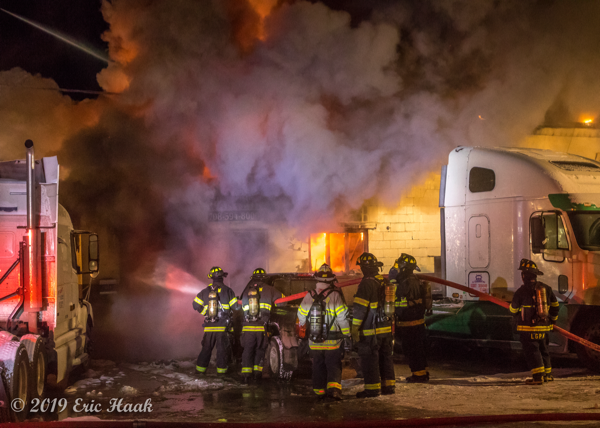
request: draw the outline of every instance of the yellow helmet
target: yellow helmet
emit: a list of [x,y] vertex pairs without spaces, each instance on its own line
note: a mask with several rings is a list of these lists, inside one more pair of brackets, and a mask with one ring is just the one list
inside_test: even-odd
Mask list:
[[329,265],[325,264],[324,263],[314,275],[315,279],[316,279],[321,282],[331,282],[335,280],[336,276],[333,272]]

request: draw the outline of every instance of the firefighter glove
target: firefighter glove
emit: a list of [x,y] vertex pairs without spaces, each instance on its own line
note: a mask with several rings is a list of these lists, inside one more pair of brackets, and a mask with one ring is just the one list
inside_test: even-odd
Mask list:
[[359,331],[359,327],[361,326],[356,325],[352,325],[351,331],[352,339],[355,344],[359,342],[360,338]]

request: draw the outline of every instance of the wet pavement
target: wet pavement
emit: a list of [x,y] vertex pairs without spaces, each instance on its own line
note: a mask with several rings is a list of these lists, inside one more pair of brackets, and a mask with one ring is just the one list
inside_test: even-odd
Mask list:
[[194,373],[195,361],[165,361],[137,363],[94,361],[91,369],[64,391],[51,391],[49,399],[67,399],[68,405],[61,413],[32,414],[32,420],[61,420],[89,416],[103,420],[141,420],[195,422],[299,422],[388,420],[452,416],[531,413],[572,412],[600,412],[600,376],[581,368],[575,357],[554,358],[553,363],[557,381],[540,387],[533,387],[522,384],[527,372],[522,356],[495,350],[473,349],[444,343],[435,345],[430,354],[431,383],[422,385],[406,384],[403,379],[410,374],[403,355],[395,356],[397,381],[396,395],[358,400],[354,395],[362,389],[362,382],[350,366],[345,367],[342,381],[344,400],[337,402],[319,400],[313,395],[309,369],[296,372],[291,382],[283,383],[266,379],[259,383],[243,385],[238,374],[219,376],[213,373],[198,377]]

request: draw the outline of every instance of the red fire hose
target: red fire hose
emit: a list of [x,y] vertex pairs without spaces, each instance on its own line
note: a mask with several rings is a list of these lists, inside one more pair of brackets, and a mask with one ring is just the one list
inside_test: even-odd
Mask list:
[[[489,301],[508,309],[509,307],[509,303],[496,298],[492,296],[450,281],[427,275],[419,274],[419,278],[429,281],[435,282],[455,288],[475,295],[481,299]],[[596,351],[600,352],[600,345],[595,344],[571,333],[555,325],[554,324],[553,329],[569,339],[580,344]]]
[[[418,277],[424,280],[438,283],[452,287],[469,293],[475,295],[481,299],[486,300],[501,306],[507,309],[509,308],[509,303],[489,295],[467,287],[454,282],[423,274],[418,274]],[[553,330],[558,332],[570,340],[594,350],[595,351],[600,352],[600,345],[595,344],[584,339],[574,334],[555,325],[554,324]],[[275,304],[277,304],[299,299],[304,297],[307,293],[306,291],[275,300]],[[361,277],[353,280],[345,281],[337,286],[341,288],[344,287],[357,284],[363,279]]]

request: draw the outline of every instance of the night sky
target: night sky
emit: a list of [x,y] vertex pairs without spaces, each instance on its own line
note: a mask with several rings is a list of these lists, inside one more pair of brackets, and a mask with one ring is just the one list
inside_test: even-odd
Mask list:
[[[96,80],[96,74],[107,65],[102,61],[38,29],[3,12],[0,12],[0,71],[19,67],[30,73],[52,78],[61,88],[100,91],[101,89]],[[102,41],[100,36],[108,27],[100,11],[100,0],[54,0],[50,1],[30,0],[0,0],[0,8],[4,9],[71,37],[84,44],[105,53],[108,48],[106,43]],[[71,98],[78,99],[86,95],[71,94]]]
[[[106,67],[106,63],[6,13],[0,11],[0,70],[9,70],[17,66],[32,74],[39,74],[43,77],[52,78],[61,88],[94,91],[102,91],[96,80],[96,74]],[[108,25],[103,18],[100,10],[101,0],[54,0],[50,1],[32,0],[0,0],[0,8],[21,16],[72,38],[78,42],[101,52],[108,52],[108,44],[101,39],[102,33],[108,29]],[[329,0],[322,2],[335,10],[347,10],[352,16],[353,25],[369,17],[374,4],[390,4],[391,0],[378,0],[366,2],[362,0]],[[76,100],[87,98],[96,98],[95,94],[85,94],[69,93],[70,97]]]

